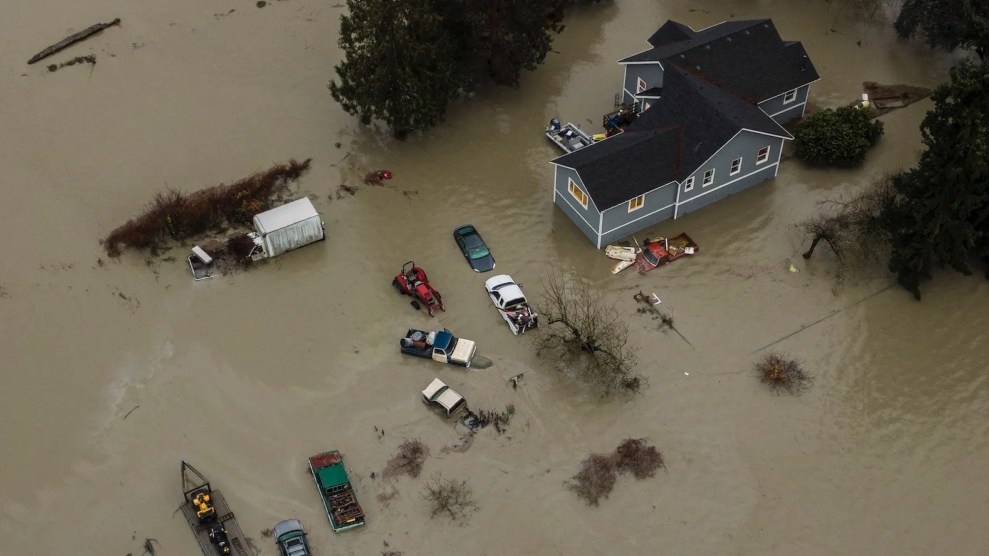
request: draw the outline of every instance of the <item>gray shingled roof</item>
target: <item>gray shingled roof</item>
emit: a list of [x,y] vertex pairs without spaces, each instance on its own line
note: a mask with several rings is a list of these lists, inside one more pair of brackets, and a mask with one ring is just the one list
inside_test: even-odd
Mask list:
[[[661,43],[646,51],[624,59],[619,63],[640,62],[659,62],[666,68],[675,64],[701,74],[724,87],[755,102],[759,102],[816,80],[820,77],[799,41],[783,41],[770,19],[726,22],[695,33],[694,38],[670,43]],[[673,37],[680,32],[678,27],[671,31],[667,22],[650,40],[658,35],[662,38]]]
[[552,162],[576,169],[596,206],[605,210],[672,181],[679,181],[694,171],[743,128],[788,139],[793,138],[755,103],[814,81],[819,77],[800,42],[782,41],[770,19],[727,22],[696,32],[677,22],[669,21],[648,39],[653,49],[628,58],[621,62],[661,62],[664,69],[664,86],[657,91],[662,96],[621,134],[560,157]]
[[664,75],[664,93],[662,98],[656,102],[628,127],[628,132],[679,125],[683,131],[683,150],[680,163],[683,173],[677,180],[692,172],[743,128],[789,139],[793,137],[756,106],[706,80],[701,76],[687,72],[676,66],[669,66]]
[[679,181],[695,170],[743,128],[791,139],[787,132],[756,106],[705,80],[672,65],[665,74],[664,95],[620,134],[558,158],[552,162],[577,170],[591,198],[600,210],[609,208],[674,180]]
[[595,205],[601,210],[612,207],[676,179],[680,132],[678,127],[661,127],[639,131],[626,131],[602,141],[555,159],[553,163],[572,168],[576,170]]
[[665,24],[658,29],[648,40],[649,44],[654,47],[676,42],[684,41],[694,38],[696,34],[690,27],[672,20],[668,20]]

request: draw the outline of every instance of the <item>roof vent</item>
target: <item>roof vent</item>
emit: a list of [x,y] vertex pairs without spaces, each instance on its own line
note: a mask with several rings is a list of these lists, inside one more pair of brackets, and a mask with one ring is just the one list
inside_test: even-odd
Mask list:
[[745,35],[750,35],[750,30],[748,29],[745,30]]
[[698,64],[697,66],[695,66],[697,72],[701,71],[701,68]]
[[685,59],[685,55],[683,54],[681,54],[679,55],[680,59],[684,60]]
[[711,46],[709,45],[705,45],[705,49],[706,51],[710,51],[711,50]]
[[729,36],[729,37],[726,38],[727,42],[732,42],[733,40],[733,38]]

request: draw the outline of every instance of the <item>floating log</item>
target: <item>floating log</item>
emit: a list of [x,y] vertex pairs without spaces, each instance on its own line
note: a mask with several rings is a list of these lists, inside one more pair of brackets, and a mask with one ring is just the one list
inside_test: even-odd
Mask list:
[[68,37],[46,48],[31,58],[27,64],[33,64],[70,46],[100,32],[108,27],[119,25],[121,20],[117,18],[108,23],[100,23],[87,28]]

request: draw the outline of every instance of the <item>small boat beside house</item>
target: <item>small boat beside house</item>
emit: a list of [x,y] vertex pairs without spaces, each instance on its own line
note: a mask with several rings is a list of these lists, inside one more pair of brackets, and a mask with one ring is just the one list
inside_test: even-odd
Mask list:
[[565,152],[570,153],[592,144],[596,141],[593,138],[581,130],[574,124],[569,122],[563,125],[560,122],[557,118],[553,118],[546,130],[546,134],[548,138]]
[[640,253],[636,256],[635,264],[642,274],[659,266],[663,266],[683,257],[695,254],[699,249],[698,245],[684,232],[672,238],[659,238],[644,241]]

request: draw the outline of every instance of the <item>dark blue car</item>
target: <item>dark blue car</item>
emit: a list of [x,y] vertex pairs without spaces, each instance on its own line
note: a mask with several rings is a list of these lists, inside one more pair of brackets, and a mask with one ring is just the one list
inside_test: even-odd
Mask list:
[[495,268],[495,261],[488,248],[480,235],[472,225],[464,225],[456,228],[453,234],[456,242],[463,254],[474,271],[479,272],[486,272]]

